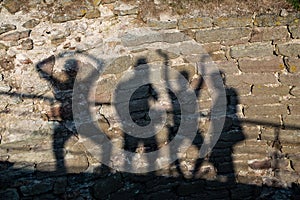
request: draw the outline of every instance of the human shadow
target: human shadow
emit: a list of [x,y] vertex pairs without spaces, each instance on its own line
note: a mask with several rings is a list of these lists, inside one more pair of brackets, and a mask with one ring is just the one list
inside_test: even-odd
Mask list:
[[[242,128],[241,123],[237,115],[237,106],[239,103],[238,95],[235,89],[230,87],[226,87],[226,80],[225,73],[221,72],[216,72],[211,75],[212,77],[216,76],[220,76],[222,77],[225,88],[227,104],[226,105],[226,116],[222,131],[219,137],[217,142],[210,153],[205,158],[199,158],[196,162],[194,170],[194,178],[198,177],[205,177],[205,173],[209,173],[211,171],[201,169],[201,165],[205,162],[211,163],[214,167],[215,173],[217,180],[228,183],[228,187],[234,187],[236,180],[236,176],[234,164],[232,156],[234,152],[234,146],[245,139]],[[201,143],[197,142],[198,143],[193,143],[201,150]],[[216,89],[223,89],[221,88],[212,86]],[[213,121],[209,119],[210,123]],[[204,83],[201,80],[200,83]],[[198,88],[202,88],[200,85]],[[214,124],[211,125],[214,126]]]
[[[170,177],[155,175],[149,172],[144,175],[134,174],[123,172],[109,172],[105,174],[103,171],[110,171],[111,169],[102,170],[106,167],[101,167],[100,172],[84,172],[80,174],[76,174],[68,173],[68,180],[70,183],[67,187],[69,191],[74,191],[86,184],[86,191],[90,191],[93,198],[98,199],[118,199],[123,198],[140,199],[144,198],[153,199],[160,198],[171,199],[242,199],[245,195],[250,199],[256,199],[260,194],[263,189],[278,191],[278,188],[238,183],[235,180],[236,173],[234,167],[232,155],[234,145],[244,139],[243,130],[240,123],[245,123],[257,125],[275,126],[275,142],[279,137],[279,133],[277,125],[260,121],[240,120],[237,116],[238,94],[234,88],[226,87],[227,106],[226,119],[220,138],[209,156],[197,160],[198,163],[193,171],[194,176],[190,179],[186,179],[182,176],[176,177]],[[53,112],[58,114],[53,116],[49,114],[49,118],[57,119],[62,118],[54,129],[58,134],[53,136],[53,148],[59,170],[66,172],[63,149],[68,139],[77,132],[70,131],[67,127],[67,122],[74,122],[74,116],[60,116],[65,112],[73,113],[70,107],[70,99],[63,99],[58,91],[55,95],[55,99],[47,98],[54,107],[57,103],[61,105],[66,105],[65,108],[58,107],[58,112],[52,107]],[[149,124],[151,117],[150,113],[151,101],[157,101],[160,96],[151,85],[147,84],[138,88],[131,97],[129,103],[130,116],[134,122],[141,126]],[[57,173],[48,171],[35,173],[27,169],[13,170],[14,164],[7,161],[3,162],[0,161],[0,168],[2,171],[0,174],[0,189],[4,189],[18,187],[18,192],[20,192],[20,182],[25,180],[32,185],[36,179],[41,180],[36,174],[44,173],[48,176],[54,176],[53,180],[48,178],[46,181],[55,182],[57,177]],[[71,72],[65,81],[57,80],[55,76],[44,68],[44,71],[39,69],[41,76],[51,83],[54,89],[65,91],[64,95],[68,95],[75,81]],[[145,151],[149,152],[158,148],[156,138],[135,138],[128,134],[125,138],[125,149],[134,152],[139,148],[141,143],[146,147]],[[169,140],[173,139],[180,124],[180,112],[178,100],[172,92],[168,91],[169,99],[172,99],[171,110],[178,115],[172,115],[171,120],[175,124],[168,127]],[[201,171],[201,167],[206,162],[211,163],[216,170],[217,177],[213,180],[204,179],[206,171]],[[200,150],[203,142],[203,132],[199,131],[192,144]],[[79,68],[78,61],[72,59],[67,61],[64,67],[66,71],[69,66],[73,69]],[[197,83],[195,91],[197,97],[201,97],[201,90],[204,86],[203,79],[200,78]],[[81,82],[89,81],[90,84],[95,81],[99,73],[92,70],[91,74]],[[142,64],[146,65],[147,73],[143,78],[147,81],[149,73],[146,59],[141,59],[137,62],[137,66]],[[52,194],[53,199],[75,199],[76,195],[63,198],[61,194]],[[41,63],[43,66],[53,62],[52,57]],[[294,130],[300,128],[295,126],[287,126],[284,128]],[[139,100],[139,104],[143,109],[137,110],[135,102]],[[41,98],[31,95],[22,95],[26,98]],[[186,70],[180,73],[189,80]],[[87,96],[89,89],[83,90],[83,96]],[[223,76],[226,84],[224,73],[219,73],[215,76]],[[271,196],[271,192],[269,196],[263,196],[259,199],[266,199]],[[110,151],[104,152],[108,158],[110,157]],[[179,173],[183,173],[177,160]],[[297,191],[296,194],[299,194],[299,187],[294,184]],[[16,96],[20,94],[13,94],[5,93],[5,95],[11,95]],[[223,188],[229,189],[224,193]],[[48,194],[44,197],[50,199]],[[87,112],[88,118],[91,113]],[[55,83],[61,85],[56,87]],[[170,65],[165,62],[165,66]],[[197,173],[202,173],[199,177]],[[55,189],[49,189],[50,192]],[[65,135],[63,131],[67,131]]]
[[[53,56],[45,59],[36,65],[36,69],[41,77],[50,83],[53,90],[54,99],[50,98],[47,99],[50,103],[51,108],[46,113],[48,121],[55,121],[52,142],[52,147],[56,162],[55,171],[63,174],[67,173],[65,158],[66,153],[65,146],[67,141],[73,136],[78,137],[73,114],[73,105],[72,104],[74,100],[73,96],[75,80],[79,72],[79,71],[89,73],[85,77],[81,77],[82,72],[79,76],[81,84],[77,82],[77,88],[79,84],[81,87],[80,94],[87,98],[91,88],[84,87],[84,85],[90,86],[98,78],[99,72],[96,68],[84,64],[79,60],[75,58],[70,58],[65,60],[63,68],[58,73],[54,69],[56,60],[68,55],[68,53],[61,54],[56,58]],[[86,55],[92,60],[99,64],[101,61],[89,55]],[[89,106],[91,102],[86,99],[81,99]],[[92,116],[93,115],[89,112],[84,115]],[[75,105],[76,109],[79,105]]]
[[[140,156],[145,155],[145,157],[139,157],[138,161],[132,156],[130,156],[125,164],[125,169],[131,169],[134,167],[148,169],[145,171],[152,171],[149,166],[156,162],[155,161],[157,157],[158,143],[155,133],[155,124],[161,121],[161,114],[150,111],[151,106],[158,100],[159,94],[150,82],[150,68],[146,58],[140,57],[142,58],[137,59],[132,72],[132,76],[128,80],[119,82],[116,88],[114,105],[118,116],[119,116],[124,135],[124,142],[123,149],[129,152],[136,153]],[[124,97],[124,93],[132,93],[129,99]],[[129,113],[123,112],[124,109],[128,109]],[[128,103],[128,108],[127,106],[126,102]],[[139,131],[141,129],[144,131]]]
[[64,151],[64,147],[67,140],[72,136],[76,134],[75,130],[72,129],[73,120],[72,105],[72,99],[73,87],[78,70],[78,62],[74,59],[70,59],[65,62],[63,70],[64,79],[60,80],[54,72],[53,69],[55,60],[54,55],[37,64],[36,68],[39,73],[41,77],[48,81],[52,85],[56,105],[54,105],[54,102],[51,102],[51,110],[47,114],[48,120],[53,121],[57,121],[58,123],[54,125],[53,138],[53,149],[56,161],[56,170],[66,174],[66,169],[64,159],[65,152]]

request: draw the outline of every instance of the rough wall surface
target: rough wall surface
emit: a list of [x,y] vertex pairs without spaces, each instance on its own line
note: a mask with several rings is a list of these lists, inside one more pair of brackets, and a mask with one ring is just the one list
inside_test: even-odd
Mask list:
[[[18,1],[3,0],[0,16],[0,97],[0,197],[6,199],[117,199],[121,198],[140,199],[200,199],[267,199],[271,198],[286,199],[297,198],[300,168],[300,115],[298,98],[300,94],[299,58],[300,54],[300,15],[296,13],[289,13],[283,16],[272,14],[235,17],[230,16],[217,18],[199,17],[170,18],[166,20],[149,19],[145,24],[138,19],[138,9],[134,6],[120,3],[112,0],[87,2],[75,5],[69,2],[53,5],[52,1],[36,2],[36,7],[20,11]],[[76,65],[82,81],[94,70],[88,60],[65,60],[71,52],[76,52],[90,59],[105,63],[107,69],[93,81],[96,85],[94,113],[100,127],[115,144],[139,155],[166,145],[179,126],[180,107],[168,104],[168,96],[160,98],[160,103],[168,110],[172,110],[173,116],[167,119],[168,124],[157,134],[154,145],[150,143],[143,146],[122,132],[119,121],[115,119],[112,102],[115,89],[122,86],[124,73],[130,74],[135,67],[142,65],[161,70],[166,65],[182,73],[197,93],[201,118],[197,135],[192,145],[182,158],[174,162],[164,169],[144,174],[130,174],[108,168],[97,161],[89,151],[92,146],[84,146],[75,128],[72,115],[72,92],[76,74],[72,74],[72,66]],[[222,134],[210,155],[203,159],[198,159],[198,153],[210,123],[211,91],[203,81],[201,67],[196,63],[207,53],[222,73],[227,97],[227,115]],[[131,117],[138,123],[147,123],[149,116],[144,114],[149,108],[144,101],[154,94],[150,85],[145,85],[131,102]],[[111,156],[112,165],[120,159]],[[176,98],[172,96],[171,99],[176,103]]]

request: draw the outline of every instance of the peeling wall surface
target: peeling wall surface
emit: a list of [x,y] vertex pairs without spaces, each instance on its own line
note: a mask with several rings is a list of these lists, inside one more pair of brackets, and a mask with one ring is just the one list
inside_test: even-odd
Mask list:
[[[300,13],[293,13],[214,17],[191,16],[187,17],[169,16],[162,19],[149,18],[144,23],[138,16],[138,7],[112,0],[94,1],[65,1],[39,0],[24,2],[13,0],[5,0],[1,2],[0,25],[0,199],[300,199],[300,103],[298,99],[300,95]],[[131,135],[132,124],[137,124],[133,132],[152,123],[163,124],[142,129],[140,138]],[[208,155],[200,154],[206,141],[216,141]],[[214,114],[220,111],[218,106],[223,106],[225,113],[218,120]],[[176,138],[180,142],[177,146],[170,141]],[[219,135],[216,127],[222,125],[225,120]],[[217,86],[217,80],[222,80],[223,86]],[[93,132],[95,126],[101,132]],[[122,117],[125,112],[128,116]]]

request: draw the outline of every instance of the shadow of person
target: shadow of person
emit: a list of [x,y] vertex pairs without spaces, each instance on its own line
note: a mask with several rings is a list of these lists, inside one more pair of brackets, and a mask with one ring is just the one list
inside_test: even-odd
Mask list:
[[73,87],[78,70],[78,61],[74,59],[69,59],[65,61],[64,67],[61,73],[54,73],[53,69],[55,61],[55,57],[51,56],[43,61],[36,65],[36,68],[42,78],[46,79],[51,85],[54,90],[53,92],[54,94],[55,100],[51,102],[51,111],[46,113],[49,121],[56,121],[53,134],[53,152],[55,156],[56,162],[56,171],[60,173],[66,173],[66,168],[64,160],[64,154],[65,156],[64,147],[66,142],[70,137],[76,133],[73,123],[72,103],[72,99]]
[[[234,164],[232,154],[234,153],[233,150],[234,145],[244,140],[245,138],[241,125],[240,121],[237,115],[237,105],[239,104],[238,95],[237,91],[233,88],[229,87],[225,87],[226,97],[227,101],[225,122],[220,136],[217,142],[211,151],[209,156],[203,159],[199,159],[195,168],[194,172],[195,174],[199,172],[201,165],[205,160],[212,164],[216,172],[216,179],[221,183],[223,182],[230,183],[226,186],[230,187],[234,186],[236,182],[236,177]],[[211,76],[222,76],[223,82],[226,86],[226,80],[224,72],[217,72]],[[218,88],[217,86],[213,88]]]
[[[155,133],[155,123],[161,121],[159,116],[151,116],[152,109],[150,110],[151,106],[158,100],[158,94],[155,90],[150,82],[150,70],[146,59],[142,57],[138,59],[134,67],[133,75],[130,79],[118,84],[116,91],[122,91],[120,88],[123,87],[123,91],[129,91],[132,90],[131,85],[135,85],[138,84],[137,89],[135,89],[130,97],[128,108],[121,106],[123,97],[121,92],[117,92],[115,98],[115,105],[117,113],[121,119],[121,125],[123,128],[129,124],[133,125],[135,128],[123,129],[124,135],[124,150],[134,153],[137,157],[133,157],[128,158],[128,163],[125,163],[127,169],[134,168],[142,168],[150,170],[150,166],[155,165],[155,161],[157,157],[156,152],[158,149],[158,145]],[[129,109],[129,116],[125,117],[121,110]],[[141,132],[141,128],[146,132]],[[152,152],[151,157],[148,153]],[[141,155],[140,159],[137,158]]]

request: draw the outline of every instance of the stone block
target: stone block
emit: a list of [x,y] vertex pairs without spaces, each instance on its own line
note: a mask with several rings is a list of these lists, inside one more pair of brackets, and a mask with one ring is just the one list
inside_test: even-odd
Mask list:
[[254,85],[252,91],[253,95],[271,95],[285,96],[289,94],[290,89],[289,87],[285,85],[273,87],[264,86],[260,85]]
[[130,15],[137,15],[139,11],[139,10],[138,6],[126,4],[124,3],[120,3],[119,6],[115,7],[114,12],[115,15],[123,16]]
[[27,21],[21,26],[28,29],[30,29],[36,27],[40,22],[38,19],[32,19]]
[[274,51],[273,47],[271,43],[254,43],[252,44],[242,45],[238,45],[230,48],[230,54],[232,58],[250,57],[251,58],[259,58],[269,56],[273,56],[273,51]]
[[203,44],[202,46],[208,53],[217,51],[221,50],[222,47],[221,47],[220,43],[216,41],[217,42],[207,43]]
[[177,26],[177,20],[163,21],[156,20],[150,19],[147,21],[147,25],[153,28],[154,29],[175,29]]
[[299,86],[297,87],[293,87],[290,92],[292,95],[298,97],[296,98],[300,97],[300,87]]
[[300,27],[298,26],[290,26],[289,29],[291,33],[291,37],[294,39],[299,39],[300,37]]
[[[132,64],[136,66],[138,64],[145,64],[155,62],[160,62],[162,63],[166,61],[171,62],[171,59],[175,59],[175,58],[179,57],[179,55],[168,51],[160,50],[147,50],[139,52],[133,54],[132,63]],[[141,61],[146,62],[144,63],[140,63]],[[144,61],[141,59],[145,59]]]
[[300,56],[300,43],[298,42],[289,42],[291,43],[278,44],[277,47],[278,54],[285,56],[291,57],[295,57]]
[[209,53],[209,55],[213,61],[226,61],[227,59],[224,51],[215,51],[217,52],[213,52]]
[[19,1],[15,0],[4,0],[3,3],[3,7],[7,9],[9,13],[10,12],[12,14],[13,14],[19,11],[21,7],[21,5]]
[[278,115],[273,115],[267,116],[259,115],[259,112],[257,115],[251,116],[245,116],[245,118],[241,119],[241,123],[248,126],[258,126],[256,125],[269,126],[271,124],[280,126],[281,122],[280,116]]
[[140,30],[132,31],[128,33],[127,33],[121,37],[122,43],[126,46],[130,47],[131,46],[137,46],[139,45],[152,43],[159,42],[175,43],[184,41],[188,40],[188,38],[184,33],[178,32],[163,31],[159,32],[155,32],[148,29],[142,29]]
[[3,34],[0,38],[0,40],[7,41],[17,41],[21,39],[26,38],[30,36],[31,30],[28,30],[24,31],[18,31],[10,33],[8,33],[4,35]]
[[283,121],[284,125],[288,128],[286,129],[291,129],[295,128],[296,129],[300,128],[300,115],[286,115],[283,117]]
[[131,66],[133,65],[133,63],[132,58],[128,55],[124,56],[121,56],[115,59],[106,67],[104,73],[103,71],[103,75],[108,74],[116,74],[121,73],[125,71]]
[[255,145],[247,145],[247,144],[243,147],[241,147],[235,148],[235,153],[240,154],[249,154],[253,153],[262,155],[266,155],[267,151],[267,145],[262,143],[258,143]]
[[288,68],[288,71],[291,73],[296,73],[300,72],[300,59],[298,58],[288,58],[285,60]]
[[95,8],[88,10],[86,14],[85,13],[85,18],[90,19],[92,19],[100,17],[101,14],[99,10]]
[[220,17],[214,20],[214,25],[220,27],[251,27],[252,25],[252,16],[241,16],[237,17]]
[[294,116],[295,115],[300,115],[300,109],[299,105],[289,105],[289,108],[290,114]]
[[276,84],[277,82],[277,80],[274,74],[268,73],[249,73],[249,74],[231,75],[227,75],[226,78],[226,85],[233,86],[233,87],[238,86],[243,83],[245,84],[252,85],[257,85],[272,84]]
[[289,34],[286,26],[280,26],[278,27],[259,27],[252,30],[250,42],[255,42],[272,41],[285,41],[289,39]]
[[290,24],[297,23],[299,16],[296,15],[298,14],[290,14],[284,17],[276,15],[266,14],[261,14],[263,15],[256,16],[254,21],[254,25],[261,27],[280,26],[288,25]]
[[275,104],[271,105],[255,105],[245,106],[244,111],[244,115],[248,117],[254,116],[256,115],[269,116],[278,115],[287,114],[287,107],[283,105],[278,104]]
[[231,75],[240,73],[239,72],[238,66],[235,62],[226,60],[227,61],[216,61],[214,62],[217,67],[221,72],[225,73],[225,77],[226,79],[226,75]]
[[238,60],[239,65],[239,69],[243,72],[259,73],[260,72],[276,72],[280,71],[284,68],[284,64],[282,59],[279,57],[271,56],[273,57],[266,57],[261,59],[257,59],[253,58],[253,59],[246,58],[242,58]]
[[245,105],[260,105],[271,104],[275,104],[280,103],[280,98],[277,96],[256,96],[253,95],[249,96],[240,96],[239,99],[239,103]]
[[178,26],[180,30],[191,29],[200,29],[205,28],[212,27],[213,19],[206,17],[196,17],[192,18],[188,18],[180,19],[178,23]]
[[12,24],[4,24],[0,26],[0,36],[2,34],[16,29],[16,26]]
[[300,86],[300,74],[292,74],[288,73],[290,74],[280,74],[279,79],[280,83],[284,84],[282,85],[295,86]]
[[251,32],[251,29],[249,28],[219,28],[215,29],[210,29],[200,30],[196,32],[196,41],[200,43],[219,42],[234,40],[238,39],[239,38],[248,38]]

